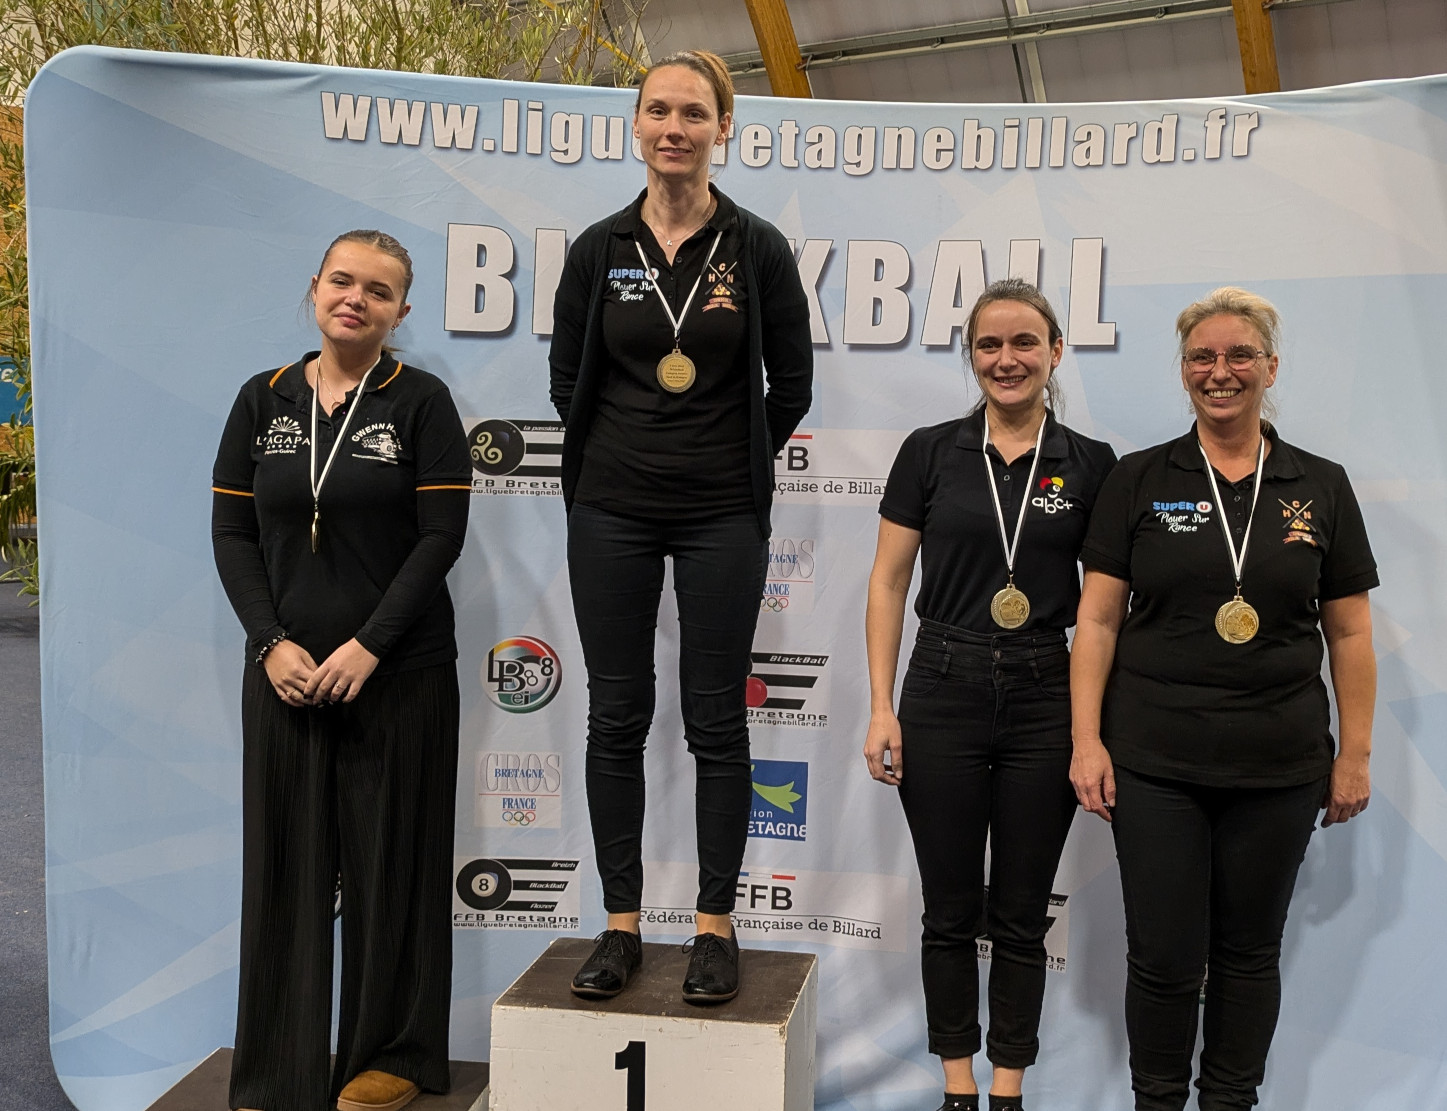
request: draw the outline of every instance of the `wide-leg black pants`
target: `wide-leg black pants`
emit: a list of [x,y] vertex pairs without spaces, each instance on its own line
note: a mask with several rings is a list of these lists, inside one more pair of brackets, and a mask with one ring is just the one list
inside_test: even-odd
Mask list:
[[[451,877],[460,700],[454,663],[370,678],[355,702],[313,709],[292,708],[277,698],[262,668],[247,667],[243,687],[243,885],[238,1023],[229,1097],[230,1107],[277,1111],[321,1111],[332,1106],[341,1087],[359,1072],[373,1067],[412,1081],[425,1090],[444,1093],[449,1087],[448,1044],[451,979]],[[334,898],[340,874],[342,959],[338,1044],[335,1066],[327,1077],[333,974]]]

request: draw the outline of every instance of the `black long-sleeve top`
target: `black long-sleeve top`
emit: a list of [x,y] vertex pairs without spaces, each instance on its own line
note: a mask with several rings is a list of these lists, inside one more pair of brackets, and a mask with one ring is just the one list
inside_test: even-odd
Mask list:
[[[469,505],[471,468],[461,422],[446,386],[437,377],[399,363],[387,353],[370,375],[320,493],[319,551],[312,552],[311,431],[312,392],[302,369],[314,352],[285,367],[255,376],[242,387],[225,426],[213,472],[213,549],[222,584],[247,634],[247,660],[252,663],[263,648],[282,635],[302,646],[319,663],[352,637],[380,659],[378,673],[396,672],[455,660],[454,614],[444,578],[462,549]],[[318,410],[317,472],[322,471],[356,391],[329,416]]]
[[[811,405],[813,362],[807,301],[789,244],[775,227],[719,194],[719,212],[736,217],[743,290],[749,291],[746,348],[749,466],[749,481],[754,509],[767,536],[773,488],[773,455],[782,448]],[[599,393],[606,376],[616,372],[605,346],[604,311],[611,264],[619,237],[632,237],[636,230],[641,195],[632,205],[585,229],[570,249],[554,302],[554,330],[550,352],[551,398],[566,427],[562,460],[564,502],[571,506],[584,463],[585,446],[597,411]],[[700,289],[699,300],[712,295],[708,289]]]

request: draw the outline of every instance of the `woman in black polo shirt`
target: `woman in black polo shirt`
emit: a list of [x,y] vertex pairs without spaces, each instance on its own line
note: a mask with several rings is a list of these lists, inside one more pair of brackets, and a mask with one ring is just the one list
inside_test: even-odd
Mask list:
[[[1048,402],[1064,342],[1052,307],[1032,284],[1012,278],[989,286],[971,311],[966,330],[966,355],[984,397],[966,417],[912,432],[901,446],[881,502],[878,548],[870,579],[866,625],[872,709],[864,753],[873,778],[898,787],[919,863],[925,904],[922,963],[930,1051],[943,1059],[946,1111],[979,1106],[972,1059],[981,1046],[976,942],[985,928],[994,944],[989,984],[991,1109],[1020,1108],[1023,1071],[1035,1061],[1045,978],[1048,897],[1075,808],[1068,778],[1070,751],[1067,628],[1074,624],[1079,589],[1078,554],[1097,491],[1116,459],[1110,446],[1081,436],[1057,421]],[[923,568],[916,606],[920,627],[895,714],[894,691],[906,599],[917,553]],[[991,846],[990,898],[985,899],[984,859],[987,835]]]
[[[1198,1088],[1201,1111],[1233,1111],[1254,1106],[1279,1008],[1281,939],[1293,886],[1320,808],[1324,826],[1346,821],[1366,808],[1376,670],[1367,591],[1379,583],[1361,515],[1343,467],[1283,442],[1261,414],[1278,369],[1279,320],[1274,308],[1257,295],[1227,286],[1185,309],[1178,319],[1182,381],[1196,413],[1195,427],[1179,439],[1125,457],[1101,491],[1082,556],[1086,567],[1072,667],[1074,755],[1071,777],[1083,807],[1112,822],[1124,892],[1128,946],[1126,1020],[1137,1111],[1178,1111],[1188,1102],[1200,987],[1209,963]],[[1340,746],[1334,758],[1327,692],[1320,675],[1324,635],[1339,714]]]
[[[447,1091],[451,961],[450,891],[459,714],[453,612],[444,579],[464,543],[472,471],[460,420],[444,383],[393,358],[383,343],[410,309],[411,259],[395,239],[378,231],[353,231],[331,243],[310,286],[322,345],[292,364],[251,378],[242,388],[225,426],[213,473],[213,547],[222,583],[248,637],[243,692],[243,877],[238,1021],[229,1106],[285,1111],[396,1109],[423,1090]],[[328,1081],[335,892],[341,875],[342,976],[336,1061]]]
[[566,426],[562,461],[571,590],[590,685],[585,784],[608,921],[594,952],[573,980],[573,991],[588,998],[616,995],[641,963],[643,752],[654,709],[654,638],[666,556],[671,556],[680,623],[679,679],[685,738],[697,765],[696,808],[700,882],[692,955],[682,989],[686,1001],[704,1003],[731,999],[738,990],[738,951],[730,920],[747,829],[751,789],[745,691],[766,563],[773,460],[811,404],[812,353],[807,304],[790,247],[777,230],[709,185],[710,155],[727,140],[734,96],[726,65],[716,55],[689,51],[667,57],[649,70],[635,107],[634,129],[647,170],[647,187],[629,207],[589,227],[572,246],[556,296],[550,361],[552,398]]

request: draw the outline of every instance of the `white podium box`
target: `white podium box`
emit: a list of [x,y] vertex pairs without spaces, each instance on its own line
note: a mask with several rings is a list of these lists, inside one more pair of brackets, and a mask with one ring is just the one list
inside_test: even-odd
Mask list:
[[811,954],[741,949],[741,994],[721,1005],[697,1006],[683,1002],[680,991],[688,960],[678,945],[644,944],[644,964],[623,993],[611,1000],[583,1000],[570,994],[569,981],[594,947],[592,939],[558,938],[493,1005],[489,1082],[491,1111],[803,1111],[812,1111],[817,1017],[817,959]]

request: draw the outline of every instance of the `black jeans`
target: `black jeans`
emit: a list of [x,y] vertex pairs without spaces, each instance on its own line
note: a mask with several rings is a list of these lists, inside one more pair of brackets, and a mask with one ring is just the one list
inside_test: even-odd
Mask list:
[[[993,943],[989,983],[990,1028],[987,1043],[988,1059],[1002,1068],[1025,1068],[1035,1062],[1045,979],[1048,897],[1077,803],[1067,776],[1072,753],[1068,681],[1069,659],[1063,633],[979,635],[926,621],[922,624],[903,684],[899,707],[904,773],[899,790],[918,860],[924,897],[922,966],[930,1051],[946,1059],[973,1056],[981,1048],[977,938],[987,933]],[[989,896],[986,901],[984,866],[987,833],[991,848]]]
[[1198,1106],[1204,1111],[1243,1111],[1255,1104],[1279,1010],[1281,942],[1294,885],[1326,787],[1326,779],[1284,788],[1216,788],[1137,775],[1117,765],[1113,828],[1124,896],[1128,946],[1126,1019],[1136,1111],[1180,1111],[1188,1101],[1200,989],[1207,970]]
[[720,915],[732,911],[745,845],[752,790],[747,721],[746,688],[767,560],[767,543],[753,514],[687,522],[646,521],[575,503],[569,514],[568,559],[574,610],[588,674],[589,705],[586,762],[586,786],[597,862],[608,913],[623,913],[640,909],[643,881],[641,850],[644,807],[644,748],[655,708],[655,634],[666,556],[671,556],[680,623],[679,679],[685,739],[696,766],[696,830],[699,865],[698,911]]

